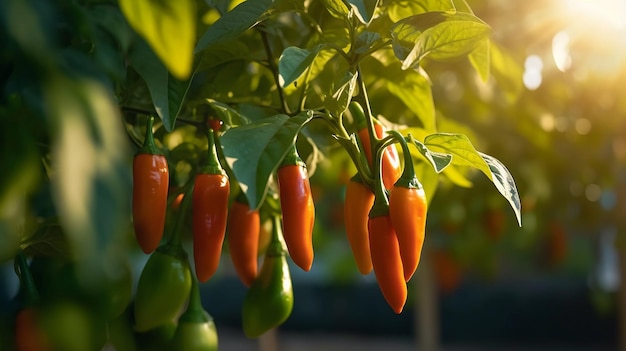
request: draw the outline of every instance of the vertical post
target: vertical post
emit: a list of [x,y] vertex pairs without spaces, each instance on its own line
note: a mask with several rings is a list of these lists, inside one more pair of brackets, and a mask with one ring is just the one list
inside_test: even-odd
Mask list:
[[617,330],[619,337],[619,351],[626,351],[626,279],[626,250],[620,245],[618,240],[617,246],[618,252],[619,269],[620,285],[618,291],[618,330]]
[[431,253],[426,241],[425,241],[421,260],[413,281],[416,302],[414,306],[416,344],[418,351],[439,351],[440,341],[440,327],[439,304],[438,294],[435,276],[431,259]]
[[278,345],[277,328],[273,328],[265,333],[259,337],[258,342],[258,347],[259,351],[278,351]]

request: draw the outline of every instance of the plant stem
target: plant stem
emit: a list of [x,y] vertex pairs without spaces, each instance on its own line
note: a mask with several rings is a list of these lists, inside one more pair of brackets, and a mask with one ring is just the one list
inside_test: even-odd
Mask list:
[[262,39],[268,58],[268,63],[273,75],[284,114],[291,115],[290,110],[285,98],[284,90],[279,82],[279,74],[278,69],[275,64],[270,42],[266,32],[261,29],[260,32]]

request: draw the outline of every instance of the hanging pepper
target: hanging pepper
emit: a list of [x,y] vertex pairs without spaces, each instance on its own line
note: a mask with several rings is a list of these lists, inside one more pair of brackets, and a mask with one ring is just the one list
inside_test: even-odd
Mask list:
[[153,252],[158,246],[163,236],[167,203],[167,197],[169,182],[169,172],[166,156],[155,146],[152,130],[155,117],[149,116],[147,124],[144,143],[142,147],[136,154],[133,161],[133,193],[132,198],[133,224],[137,242],[145,254]]
[[400,255],[402,259],[405,281],[409,281],[418,266],[424,241],[427,210],[427,203],[425,193],[423,188],[415,174],[411,155],[403,136],[395,131],[390,132],[395,135],[400,142],[403,149],[403,153],[405,158],[404,169],[402,175],[392,188],[389,195],[389,210],[391,221],[396,233],[400,247]]
[[208,131],[208,150],[209,154],[208,165],[196,176],[193,194],[193,205],[192,209],[193,219],[193,239],[194,261],[197,278],[202,282],[208,281],[218,268],[225,234],[228,214],[228,199],[230,191],[230,185],[228,177],[219,162],[216,150],[214,132]]
[[390,218],[389,205],[383,183],[380,177],[376,180],[375,195],[375,201],[369,213],[368,227],[370,248],[373,269],[379,286],[385,299],[392,309],[398,314],[402,311],[407,298],[407,288],[403,273],[403,267],[398,239]]
[[347,185],[344,204],[344,213],[346,233],[349,242],[358,268],[361,274],[367,274],[371,272],[372,266],[368,229],[368,215],[374,202],[374,195],[370,189],[362,182],[358,174],[353,177]]
[[269,245],[260,271],[247,293],[243,303],[242,314],[243,331],[248,338],[255,338],[280,325],[289,317],[293,308],[294,299],[291,278],[281,235],[281,226],[279,217],[275,217],[274,221],[271,241]]
[[252,284],[257,274],[257,260],[260,230],[260,219],[258,210],[251,210],[242,192],[231,206],[229,213],[229,218],[227,228],[227,237],[229,250],[232,261],[236,271],[242,283],[248,287]]
[[188,305],[186,310],[179,318],[172,342],[171,350],[184,351],[218,351],[218,336],[213,319],[203,307],[201,301],[199,288],[197,280],[193,279],[192,287]]
[[309,271],[312,265],[313,259],[313,249],[312,240],[315,212],[306,165],[299,156],[294,144],[289,154],[285,158],[278,170],[278,179],[281,209],[283,216],[283,228],[284,236],[290,256],[294,262],[305,271]]
[[[390,189],[400,176],[401,172],[399,156],[395,145],[388,145],[381,158],[381,170],[384,184],[386,189]],[[367,123],[362,106],[358,102],[354,101],[350,103],[350,110],[357,121],[358,129],[357,135],[370,167],[373,169],[373,154],[372,145],[368,130],[365,123]],[[383,125],[375,120],[373,125],[375,136],[379,139],[383,137],[386,131]]]
[[181,244],[181,237],[184,227],[185,219],[191,205],[191,194],[194,187],[188,186],[184,194],[176,219],[174,229],[167,242],[151,254],[140,275],[135,296],[134,309],[135,330],[142,332],[171,323],[180,312],[189,296],[192,283],[192,278],[187,254]]

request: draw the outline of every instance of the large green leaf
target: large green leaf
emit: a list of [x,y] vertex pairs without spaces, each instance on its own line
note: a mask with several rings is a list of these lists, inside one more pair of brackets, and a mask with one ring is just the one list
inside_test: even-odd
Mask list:
[[[111,241],[130,226],[130,193],[132,188],[130,169],[130,153],[127,137],[119,124],[120,118],[119,109],[111,93],[95,81],[85,79],[73,80],[58,76],[53,78],[44,86],[45,98],[48,108],[47,114],[54,122],[54,141],[51,154],[54,171],[51,177],[53,198],[73,256],[88,263],[101,265],[95,259],[111,245],[117,245]],[[91,267],[83,267],[87,270]]]
[[311,120],[312,114],[304,112],[291,118],[285,115],[278,115],[245,125],[229,129],[221,136],[221,143],[226,160],[248,200],[251,208],[256,208],[260,207],[267,193],[269,180],[291,147],[295,142],[298,134],[305,124]]
[[371,21],[378,5],[379,0],[347,0],[353,10],[355,14],[360,21],[365,24],[369,24]]
[[348,8],[344,2],[340,0],[324,0],[320,1],[322,2],[327,10],[333,17],[342,19],[346,17],[348,13]]
[[235,38],[250,28],[257,24],[264,14],[273,4],[273,0],[256,0],[252,1],[244,1],[228,12],[224,14],[212,25],[208,29],[201,37],[196,45],[195,52],[199,52],[217,43],[226,41]]
[[119,0],[120,8],[130,24],[149,44],[171,73],[178,79],[184,80],[188,78],[192,72],[193,60],[193,52],[196,36],[196,0],[188,0],[165,1],[161,0]]
[[479,43],[475,49],[469,54],[468,59],[483,81],[486,82],[488,81],[490,73],[490,41],[486,39]]
[[450,154],[432,151],[428,149],[428,148],[425,144],[414,138],[409,135],[411,143],[416,146],[418,150],[431,165],[436,173],[440,173],[450,165],[453,156]]
[[305,71],[309,69],[313,61],[322,47],[318,46],[310,50],[298,48],[299,47],[289,47],[284,50],[279,59],[278,65],[279,77],[279,81],[282,87],[285,87],[298,79]]
[[428,54],[432,59],[439,60],[454,58],[468,53],[475,49],[480,42],[488,37],[491,31],[490,27],[474,15],[464,12],[428,12],[399,20],[392,28],[393,49],[396,55],[402,62],[403,70],[416,66]]
[[337,76],[335,81],[331,89],[333,93],[325,97],[324,102],[325,106],[333,115],[338,116],[344,113],[352,98],[357,82],[358,75],[347,70],[343,76]]
[[418,1],[414,0],[396,0],[391,3],[388,8],[388,16],[394,23],[402,19],[415,15],[428,12],[439,11],[447,11],[454,10],[455,6],[451,0],[422,0]]
[[244,116],[234,109],[226,104],[212,99],[206,99],[206,103],[214,110],[217,115],[223,122],[229,126],[237,126],[247,124],[249,123],[249,120]]
[[510,173],[502,163],[493,157],[477,151],[469,140],[465,135],[459,134],[438,133],[425,137],[424,144],[431,149],[439,149],[443,152],[453,155],[452,163],[461,166],[469,166],[478,169],[488,177],[494,184],[503,197],[505,197],[512,207],[515,212],[518,222],[521,226],[521,204],[514,180]]
[[166,68],[158,59],[149,47],[142,41],[138,41],[133,47],[129,53],[129,59],[132,66],[145,81],[149,90],[156,112],[161,119],[167,131],[172,131],[175,126],[175,122],[178,115],[181,110],[192,79],[190,78],[184,81],[179,80],[169,74]]

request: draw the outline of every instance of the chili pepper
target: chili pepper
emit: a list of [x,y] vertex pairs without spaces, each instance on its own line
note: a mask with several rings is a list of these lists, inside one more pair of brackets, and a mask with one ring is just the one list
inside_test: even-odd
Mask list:
[[186,252],[179,246],[168,243],[160,247],[151,255],[143,269],[139,279],[134,306],[135,329],[140,332],[146,331],[174,320],[184,305],[189,295],[192,283],[191,274]]
[[350,181],[347,185],[344,204],[344,213],[346,233],[349,242],[358,268],[361,274],[368,274],[372,269],[368,229],[368,215],[374,202],[374,195],[370,189],[362,182],[358,173]]
[[385,299],[396,313],[401,313],[407,298],[407,288],[403,273],[403,268],[400,253],[400,247],[388,213],[381,213],[375,214],[371,211],[368,226],[371,256],[373,268],[378,284]]
[[163,154],[155,145],[152,130],[154,117],[150,116],[147,123],[145,138],[143,146],[136,154],[133,161],[133,190],[132,201],[134,229],[137,241],[143,252],[147,254],[153,252],[158,246],[163,236],[167,203],[167,197],[169,182],[169,173],[167,160]]
[[23,252],[19,251],[15,261],[15,270],[18,275],[20,282],[20,293],[22,300],[22,307],[18,312],[15,319],[15,349],[19,351],[32,351],[30,350],[44,351],[52,349],[49,339],[39,321],[39,311],[37,307],[39,298],[33,277],[28,266]]
[[271,242],[266,253],[260,272],[248,291],[243,302],[242,313],[243,331],[248,338],[255,338],[280,325],[290,316],[294,301],[291,278],[280,231],[280,219],[275,217]]
[[215,146],[214,134],[210,130],[208,134],[209,144],[208,148],[209,156],[208,164],[200,174],[196,175],[193,193],[193,246],[196,275],[201,282],[206,282],[211,278],[218,268],[225,234],[228,214],[228,199],[230,191],[230,185],[228,177],[221,166],[218,159]]
[[199,289],[197,281],[194,279],[187,309],[181,316],[178,321],[178,325],[175,332],[172,343],[172,350],[183,351],[216,351],[218,348],[218,337],[215,325],[212,318],[203,307],[201,302]]
[[305,163],[300,158],[294,145],[291,150],[282,163],[278,171],[278,179],[281,209],[283,216],[283,226],[284,236],[290,256],[294,262],[305,271],[310,271],[314,256],[312,241],[315,211],[311,190]]
[[[399,156],[395,145],[389,145],[385,150],[381,159],[381,165],[383,181],[386,189],[390,189],[400,176],[401,172]],[[359,126],[357,134],[370,167],[373,168],[373,157],[372,145],[367,127],[362,125],[366,122],[362,106],[354,101],[350,104],[350,110],[358,121]],[[386,131],[384,126],[374,119],[373,127],[377,138],[382,138]]]
[[229,213],[229,219],[227,227],[229,248],[231,258],[236,271],[243,284],[248,287],[252,284],[257,274],[257,260],[260,230],[260,219],[258,210],[251,210],[242,193],[232,204]]
[[411,155],[403,136],[395,131],[390,132],[395,135],[401,143],[405,159],[404,168],[402,175],[392,188],[389,195],[389,210],[391,221],[396,233],[400,247],[400,255],[402,259],[405,280],[408,282],[414,273],[418,266],[424,241],[427,210],[427,203],[424,190],[417,178],[414,171]]

